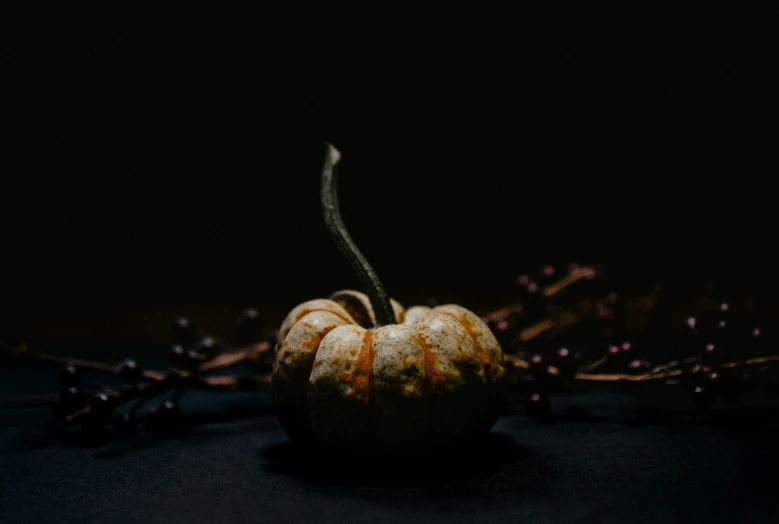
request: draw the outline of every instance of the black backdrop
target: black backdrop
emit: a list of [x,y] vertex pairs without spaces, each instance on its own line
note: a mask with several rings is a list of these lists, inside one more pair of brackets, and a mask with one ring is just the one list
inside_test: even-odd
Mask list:
[[150,1],[94,4],[5,2],[0,16],[2,143],[2,317],[22,336],[36,340],[161,339],[173,312],[189,313],[216,324],[246,304],[258,304],[275,320],[293,304],[354,283],[321,225],[317,191],[323,139],[332,140],[345,154],[340,190],[345,220],[395,296],[406,302],[430,296],[487,304],[517,272],[543,263],[598,262],[628,276],[639,287],[658,278],[684,288],[711,276],[765,289],[775,284],[777,216],[767,180],[777,172],[765,86],[754,60],[769,47],[759,40],[758,17],[741,21],[728,12],[587,14],[489,13],[451,6],[445,11],[362,10],[333,4],[311,7],[164,6]]

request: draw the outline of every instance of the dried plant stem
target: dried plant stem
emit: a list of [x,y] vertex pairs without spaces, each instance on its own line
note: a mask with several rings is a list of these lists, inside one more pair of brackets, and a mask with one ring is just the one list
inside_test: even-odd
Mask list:
[[530,368],[530,364],[529,362],[514,355],[508,354],[504,354],[504,360],[511,365],[516,368],[524,369],[526,370]]
[[580,368],[580,372],[584,373],[588,373],[599,367],[603,364],[608,361],[608,356],[604,356],[589,364],[585,365]]
[[556,327],[558,327],[552,319],[546,319],[521,330],[517,338],[522,342],[527,342]]
[[680,375],[684,372],[681,370],[669,370],[664,372],[655,374],[633,375],[620,373],[618,374],[601,374],[577,373],[574,378],[576,380],[595,381],[602,382],[617,382],[621,381],[638,382],[644,382],[654,380],[659,380]]
[[768,356],[766,357],[756,357],[741,361],[729,362],[722,365],[723,368],[728,368],[739,367],[743,365],[751,365],[760,364],[779,361],[779,356]]
[[[697,362],[698,358],[690,358],[680,361],[674,361],[664,365],[656,367],[644,374],[610,373],[604,373],[598,374],[587,371],[580,371],[573,377],[576,380],[603,382],[642,382],[660,380],[676,377],[685,373],[683,369],[673,369],[682,365]],[[722,368],[736,368],[775,362],[779,362],[779,356],[768,356],[764,357],[758,357],[742,361],[727,362],[721,365]],[[530,363],[513,355],[504,355],[506,362],[515,367],[526,370],[530,368]],[[703,367],[701,371],[707,371],[712,368]],[[592,364],[581,369],[592,368]]]
[[573,270],[567,275],[556,282],[544,288],[543,291],[544,296],[548,297],[552,297],[560,293],[563,289],[580,280],[594,278],[597,274],[596,269],[591,267],[582,267]]
[[[141,370],[142,381],[134,386],[113,390],[107,389],[102,392],[114,399],[124,402],[152,394],[156,391],[163,391],[173,383],[184,381],[189,388],[219,392],[242,391],[270,391],[271,375],[253,376],[197,376],[188,371],[173,371],[167,374],[151,370]],[[12,355],[56,364],[71,365],[81,369],[86,369],[114,375],[118,374],[118,367],[102,362],[29,351],[26,345],[13,347],[0,343],[0,353]],[[271,350],[272,346],[267,340],[243,348],[222,353],[203,363],[198,368],[197,373],[220,370],[240,363],[249,359],[255,359]],[[0,408],[27,408],[54,404],[60,399],[58,394],[45,394],[0,399]],[[88,405],[83,408],[66,416],[65,420],[70,421],[87,414],[91,411]],[[179,395],[184,392],[181,387],[176,390]]]
[[647,375],[650,375],[668,370],[678,366],[692,363],[699,362],[699,357],[691,357],[678,361],[671,361],[665,364],[657,366],[647,373]]
[[[544,288],[542,291],[543,296],[548,298],[556,296],[564,289],[581,280],[592,278],[597,274],[597,269],[590,267],[582,267],[574,270],[570,273],[556,282]],[[505,319],[509,317],[513,314],[522,312],[525,309],[521,303],[515,303],[487,313],[484,317],[491,322],[497,322]],[[555,323],[548,318],[524,329],[520,336],[524,340],[529,340],[554,327]]]
[[201,372],[211,371],[228,367],[242,362],[248,359],[256,359],[261,355],[268,352],[272,349],[270,342],[266,341],[248,346],[244,348],[222,353],[211,359],[201,364],[197,369]]
[[270,374],[265,375],[243,376],[223,376],[209,377],[201,379],[194,384],[192,388],[214,391],[240,391],[247,392],[251,391],[266,392],[270,392],[272,378]]
[[[118,374],[117,366],[98,361],[67,357],[30,351],[26,346],[12,347],[0,344],[0,353],[8,354],[40,361],[73,366],[82,369],[86,369],[114,375]],[[271,350],[270,342],[264,341],[244,348],[222,353],[203,363],[197,369],[201,372],[212,371],[238,364],[248,359],[254,359]],[[166,375],[158,371],[143,369],[142,374],[143,378],[154,381],[162,381]],[[190,376],[190,372],[183,371],[179,373],[184,377]]]
[[[12,347],[0,344],[0,353],[8,354],[40,361],[65,365],[73,365],[74,367],[96,371],[114,375],[118,374],[117,366],[98,361],[83,359],[65,357],[51,354],[34,352],[29,350],[25,344],[18,347]],[[142,376],[149,380],[161,380],[166,376],[159,372],[151,370],[142,370]]]
[[494,323],[507,318],[513,314],[521,312],[524,308],[522,304],[516,303],[490,312],[485,315],[485,318],[490,322]]

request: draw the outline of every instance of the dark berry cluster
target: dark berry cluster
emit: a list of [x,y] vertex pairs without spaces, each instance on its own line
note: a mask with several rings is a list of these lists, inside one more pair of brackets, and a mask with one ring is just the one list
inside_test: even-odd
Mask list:
[[772,384],[767,366],[749,366],[750,358],[762,354],[763,331],[746,318],[738,318],[733,313],[731,303],[723,301],[696,317],[689,317],[686,324],[689,329],[688,346],[696,358],[694,364],[687,368],[681,378],[680,383],[687,391],[694,406],[700,409],[708,409],[719,399],[725,402],[737,402],[745,396],[760,391],[770,395]]
[[[769,380],[767,358],[754,358],[764,354],[762,329],[754,325],[749,314],[735,315],[730,301],[708,299],[699,309],[698,315],[687,319],[687,331],[659,323],[657,311],[667,313],[670,308],[651,293],[649,297],[636,299],[631,307],[642,314],[630,317],[627,302],[603,276],[603,268],[590,268],[571,264],[563,271],[547,264],[534,274],[522,274],[517,278],[519,303],[483,317],[503,347],[515,383],[525,392],[525,409],[530,418],[543,419],[550,415],[551,406],[549,395],[564,390],[575,379],[608,382],[658,380],[681,383],[688,393],[693,405],[700,409],[708,408],[718,399],[733,403],[752,391],[763,390],[766,394],[779,389],[779,383]],[[640,338],[625,326],[637,319],[649,326]],[[647,357],[650,346],[654,357],[668,363],[654,366]],[[671,352],[656,351],[658,345],[670,346]]]
[[541,353],[532,354],[528,360],[529,365],[524,376],[528,392],[525,397],[525,409],[528,416],[533,419],[543,420],[548,418],[551,414],[551,407],[550,394],[563,389],[575,378],[578,366],[578,356],[566,347],[561,347],[551,355],[551,358],[547,358]]
[[[133,358],[125,358],[111,370],[124,384],[118,389],[102,388],[89,392],[84,389],[81,370],[74,364],[66,364],[59,373],[60,392],[52,407],[53,415],[64,425],[80,425],[81,433],[87,443],[100,443],[110,433],[117,435],[128,435],[134,433],[139,424],[151,432],[163,434],[174,434],[181,426],[183,419],[178,402],[187,386],[192,386],[201,374],[201,366],[230,350],[232,344],[218,340],[208,334],[200,333],[187,318],[181,317],[174,320],[173,329],[174,342],[168,355],[168,371],[162,372],[142,369]],[[276,333],[264,331],[257,309],[250,308],[242,312],[236,321],[233,339],[236,345],[247,346],[272,339]],[[144,409],[147,404],[160,397],[167,397],[149,409]]]
[[[649,381],[681,384],[694,407],[705,410],[717,402],[735,402],[759,390],[766,396],[779,396],[779,383],[771,374],[779,356],[766,355],[765,334],[753,319],[758,317],[754,307],[722,298],[700,297],[679,311],[675,299],[651,289],[643,295],[604,278],[603,267],[570,264],[566,266],[546,265],[514,279],[515,302],[482,316],[502,346],[513,391],[523,394],[526,415],[537,420],[549,420],[553,411],[550,396],[573,391],[576,384]],[[143,368],[130,357],[113,366],[85,360],[73,360],[59,372],[60,392],[52,406],[56,418],[68,426],[79,427],[90,442],[99,442],[108,434],[129,435],[140,425],[153,433],[174,434],[185,421],[178,402],[186,389],[198,388],[222,391],[269,391],[270,363],[277,332],[265,329],[256,309],[247,309],[236,319],[232,336],[228,341],[200,331],[185,317],[174,319],[173,338],[164,372]],[[83,388],[82,368],[115,375],[123,383],[119,388]],[[63,364],[64,358],[0,345],[3,353]],[[252,374],[208,376],[210,372],[240,363],[246,365]],[[13,399],[5,405],[40,405],[39,399]],[[433,308],[439,301],[431,298],[427,303]]]
[[[516,278],[517,306],[507,308],[484,318],[500,343],[507,357],[519,365],[513,380],[526,393],[525,407],[529,416],[538,419],[548,418],[551,408],[549,394],[562,389],[577,375],[579,355],[569,348],[568,340],[582,341],[581,325],[593,332],[603,330],[607,319],[611,320],[615,316],[603,314],[611,304],[606,300],[591,297],[594,293],[606,294],[601,288],[602,282],[597,269],[582,267],[575,263],[564,267],[544,265],[535,272],[523,274]],[[572,322],[566,329],[560,329],[561,322]],[[575,323],[580,329],[575,335],[571,329]]]

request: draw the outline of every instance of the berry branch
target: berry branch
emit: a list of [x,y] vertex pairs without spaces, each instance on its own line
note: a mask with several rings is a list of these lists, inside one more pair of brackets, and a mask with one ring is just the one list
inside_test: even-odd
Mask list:
[[[536,275],[519,276],[519,301],[486,313],[482,317],[501,343],[514,392],[524,392],[527,416],[542,419],[551,412],[550,395],[565,390],[569,384],[656,382],[681,385],[688,391],[692,404],[698,408],[708,408],[720,397],[730,402],[755,389],[779,384],[770,374],[779,356],[763,354],[761,329],[752,327],[740,338],[733,333],[729,303],[710,301],[699,317],[689,317],[680,332],[685,341],[678,350],[688,353],[654,366],[640,358],[624,326],[624,313],[628,308],[643,315],[651,315],[658,304],[656,296],[640,297],[627,301],[610,291],[598,267],[572,265],[562,277],[552,266],[546,266]],[[61,393],[0,399],[0,409],[51,406],[57,419],[64,424],[80,423],[87,434],[99,434],[109,424],[119,433],[132,433],[140,418],[148,428],[169,432],[182,422],[178,402],[188,389],[218,392],[269,392],[271,384],[270,364],[277,333],[263,329],[257,310],[249,309],[242,313],[235,325],[239,348],[194,328],[186,317],[174,321],[174,344],[169,354],[169,368],[166,372],[140,368],[132,358],[115,364],[32,351],[25,345],[11,347],[0,343],[0,354],[62,365],[60,376]],[[83,369],[120,377],[124,385],[117,388],[104,388],[86,395],[82,389],[80,374]],[[570,350],[584,340],[604,349],[604,354],[583,362],[579,351]],[[240,364],[247,365],[251,372],[237,375],[209,375]],[[154,397],[169,396],[141,418],[144,408]],[[130,406],[121,413],[120,406]]]
[[[234,350],[225,342],[195,331],[186,318],[176,319],[174,330],[178,343],[173,346],[169,355],[170,369],[166,373],[148,369],[141,369],[133,359],[126,359],[114,366],[103,362],[32,351],[24,344],[14,348],[0,343],[0,354],[65,365],[58,376],[62,389],[59,394],[37,395],[0,399],[0,409],[25,408],[48,405],[63,424],[78,423],[94,437],[109,423],[119,432],[126,433],[135,428],[137,415],[152,398],[170,392],[170,398],[150,412],[146,418],[146,425],[172,430],[179,417],[178,402],[187,388],[218,392],[251,391],[269,392],[270,388],[270,375],[228,375],[206,376],[206,374],[243,363],[259,363],[267,368],[267,358],[275,340],[275,333],[262,331],[256,309],[245,310],[236,329],[239,339],[260,339]],[[126,385],[115,389],[104,387],[88,396],[81,388],[81,370],[90,370],[119,377]],[[119,406],[132,403],[131,408],[117,415]],[[205,357],[204,350],[214,354]]]

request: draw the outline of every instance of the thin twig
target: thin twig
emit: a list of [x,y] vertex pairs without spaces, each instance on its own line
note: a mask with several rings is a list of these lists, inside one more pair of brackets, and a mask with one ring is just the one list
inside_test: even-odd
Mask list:
[[[574,377],[577,380],[582,380],[608,382],[622,381],[641,382],[665,379],[685,374],[684,370],[671,368],[679,365],[687,361],[693,362],[698,360],[692,358],[682,362],[675,362],[673,367],[666,365],[664,370],[658,371],[656,368],[647,373],[639,375],[634,375],[621,373],[615,374],[601,374],[579,373]],[[734,368],[772,362],[779,362],[779,356],[769,356],[765,357],[758,357],[742,361],[727,362],[721,365],[722,368]],[[708,371],[712,368],[702,366],[701,371]]]
[[193,384],[193,388],[215,391],[233,392],[238,391],[250,392],[254,391],[269,392],[271,389],[271,374],[265,375],[241,376],[216,376],[203,378]]
[[[76,358],[65,357],[46,353],[41,353],[30,351],[24,343],[18,347],[12,347],[0,344],[0,353],[2,353],[47,362],[73,366],[82,369],[86,369],[114,375],[118,375],[118,367],[113,365],[98,361]],[[157,371],[142,369],[141,374],[145,379],[157,381],[164,379],[165,375]]]
[[738,367],[742,365],[750,365],[766,363],[773,362],[779,362],[779,356],[769,356],[765,357],[757,357],[748,359],[744,361],[739,361],[723,363],[721,367],[725,368],[729,368]]
[[[68,365],[83,369],[87,369],[114,375],[118,374],[117,366],[98,361],[65,357],[57,355],[29,351],[25,344],[16,348],[0,344],[0,353],[4,353],[46,362]],[[216,370],[234,365],[248,359],[256,359],[262,354],[270,351],[271,345],[267,340],[244,348],[222,353],[203,363],[198,367],[198,371],[203,372]],[[160,381],[165,378],[166,374],[152,370],[144,369],[140,371],[143,377],[149,380]],[[183,371],[179,373],[185,378],[191,375],[189,372]]]
[[[666,379],[684,374],[684,370],[674,368],[680,365],[696,362],[697,358],[689,358],[682,361],[676,361],[654,368],[645,374],[609,373],[596,374],[585,371],[581,371],[574,376],[575,380],[606,382],[617,382],[622,381],[641,382]],[[743,361],[726,362],[720,367],[727,368],[734,368],[772,362],[779,362],[779,356],[769,356],[765,357],[758,357]],[[530,363],[514,355],[504,354],[504,361],[513,367],[525,370],[530,369]],[[604,358],[582,369],[598,367],[592,365],[608,359]],[[701,371],[708,371],[712,368],[702,367]],[[552,365],[547,369],[552,370]]]
[[529,362],[514,355],[504,353],[504,360],[508,363],[517,368],[525,369],[526,370],[530,368],[530,364]]
[[590,279],[595,277],[597,273],[596,269],[591,267],[582,267],[573,270],[567,275],[556,282],[544,288],[543,291],[544,296],[548,297],[552,297],[560,293],[565,288],[578,281],[585,279]]
[[608,361],[608,356],[604,356],[589,364],[585,365],[580,368],[580,373],[588,373],[599,367],[603,364]]
[[[597,269],[590,267],[582,267],[574,270],[566,276],[542,289],[543,296],[548,298],[556,296],[564,289],[581,280],[591,278],[597,274]],[[490,311],[484,316],[491,322],[498,322],[507,318],[513,314],[521,312],[525,309],[522,303],[515,303],[496,310]],[[525,329],[527,340],[534,337],[552,327],[547,325],[547,319]]]
[[699,361],[699,357],[692,357],[681,360],[683,361],[671,361],[665,364],[657,366],[647,373],[649,375],[661,372],[681,365],[694,363]]
[[485,316],[489,321],[495,323],[505,319],[516,313],[522,312],[524,308],[521,303],[517,303],[489,312]]
[[527,342],[556,327],[555,322],[551,319],[546,319],[521,330],[517,337],[520,342]]
[[599,374],[577,373],[573,379],[577,380],[608,382],[626,381],[635,382],[643,382],[664,379],[668,377],[677,376],[683,374],[683,370],[670,370],[665,372],[652,375],[634,375],[622,373],[610,374]]
[[255,359],[271,350],[272,347],[269,341],[263,341],[240,349],[222,353],[211,359],[201,364],[197,369],[201,372],[211,371],[231,366],[249,359]]

